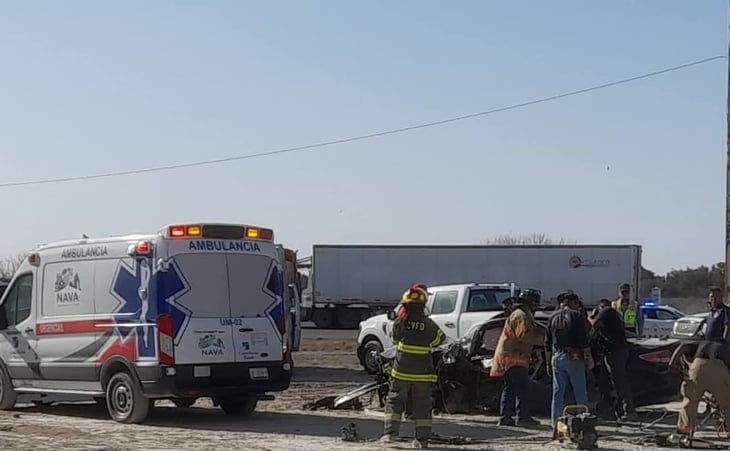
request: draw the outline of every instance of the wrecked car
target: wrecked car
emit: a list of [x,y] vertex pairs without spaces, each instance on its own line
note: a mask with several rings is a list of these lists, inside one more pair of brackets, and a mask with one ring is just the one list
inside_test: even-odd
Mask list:
[[[452,413],[477,413],[497,410],[503,381],[489,376],[493,354],[506,318],[500,315],[470,328],[465,336],[458,340],[452,340],[433,350],[432,355],[439,380],[434,386],[433,401],[435,412]],[[673,339],[640,338],[629,337],[630,351],[628,370],[636,404],[640,406],[672,399],[678,395],[682,375],[670,371],[667,365],[678,342]],[[549,413],[552,381],[546,370],[544,347],[535,347],[529,373],[533,382],[531,397],[533,401],[533,410],[537,413]],[[375,381],[334,400],[336,405],[370,393],[377,393],[382,407],[388,392],[388,371],[397,351],[394,345],[378,355],[379,371],[374,375]],[[537,325],[545,329],[550,312],[537,312],[535,318]]]

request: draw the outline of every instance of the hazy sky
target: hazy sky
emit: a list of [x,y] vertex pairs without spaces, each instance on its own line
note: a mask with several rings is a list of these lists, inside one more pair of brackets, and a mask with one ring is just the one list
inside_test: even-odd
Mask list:
[[[465,1],[454,3],[431,1],[293,1],[2,2],[0,18],[0,183],[89,174],[247,154],[395,128],[527,101],[726,53],[727,1]],[[222,221],[273,226],[279,241],[309,256],[312,244],[472,244],[498,234],[538,232],[583,243],[643,244],[645,266],[659,272],[723,260],[724,238],[726,61],[721,60],[648,80],[464,122],[311,151],[174,171],[71,183],[3,188],[1,255],[9,255],[55,239],[154,231],[165,224],[187,221]]]

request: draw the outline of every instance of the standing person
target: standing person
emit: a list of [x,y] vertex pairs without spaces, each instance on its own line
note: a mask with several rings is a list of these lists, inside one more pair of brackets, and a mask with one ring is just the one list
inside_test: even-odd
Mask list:
[[669,362],[669,367],[681,372],[681,355],[688,355],[694,358],[680,389],[683,399],[678,418],[676,429],[678,433],[692,436],[694,432],[697,418],[698,405],[704,393],[709,392],[714,396],[721,412],[726,418],[730,418],[730,372],[727,367],[730,362],[728,343],[719,341],[690,339],[683,340],[675,350]]
[[505,317],[509,317],[514,310],[514,305],[516,301],[517,300],[513,297],[508,297],[502,301],[502,308]]
[[[504,384],[500,401],[500,413],[498,425],[505,426],[535,426],[540,423],[530,417],[529,404],[529,395],[531,380],[528,373],[528,369],[532,356],[533,346],[542,344],[544,340],[544,330],[535,323],[533,314],[539,308],[541,297],[540,290],[528,288],[522,290],[515,305],[515,309],[506,320],[496,348],[490,373],[491,377],[504,377]],[[516,413],[517,423],[513,418]]]
[[705,339],[713,341],[720,341],[727,340],[730,327],[730,310],[723,302],[722,290],[718,287],[710,287],[708,294],[708,303],[711,309],[707,318],[707,324],[705,332]]
[[612,303],[612,307],[618,312],[623,320],[626,329],[640,337],[643,335],[643,329],[644,319],[638,304],[635,300],[630,300],[631,286],[626,283],[622,283],[619,288],[619,298]]
[[[631,421],[638,419],[635,408],[627,371],[627,366],[629,351],[624,324],[618,312],[611,307],[611,302],[607,299],[601,299],[596,315],[590,318],[600,346],[603,351],[603,362],[617,395],[613,410],[615,414]],[[608,399],[610,387],[601,386],[601,399]]]
[[[406,313],[406,311],[402,303],[396,308],[396,313],[397,317],[405,317]],[[416,288],[422,290],[427,293],[428,289],[426,285],[422,283],[417,283],[412,286],[412,288]]]
[[553,385],[551,412],[552,425],[555,426],[556,419],[561,416],[565,401],[565,394],[569,382],[572,387],[576,404],[588,407],[588,400],[586,382],[586,368],[592,368],[592,359],[588,341],[588,333],[585,318],[580,310],[580,303],[577,295],[572,293],[559,296],[561,302],[558,310],[549,319],[547,329],[547,337],[545,342],[548,374],[552,373]]
[[385,415],[385,430],[381,441],[389,442],[398,436],[403,412],[407,406],[412,408],[412,417],[415,423],[415,438],[414,447],[427,449],[432,427],[432,395],[433,385],[437,380],[430,350],[443,342],[445,338],[443,331],[425,314],[425,307],[428,296],[426,290],[418,286],[413,286],[404,293],[401,302],[405,311],[405,316],[396,318],[393,325],[392,334],[393,342],[397,344],[397,353],[391,372],[390,388],[388,394]]

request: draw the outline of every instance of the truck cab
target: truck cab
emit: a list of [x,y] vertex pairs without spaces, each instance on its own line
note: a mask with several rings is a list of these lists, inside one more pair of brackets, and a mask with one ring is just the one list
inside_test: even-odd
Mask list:
[[[429,296],[427,306],[430,318],[440,327],[447,337],[455,340],[466,334],[473,326],[503,314],[502,302],[511,296],[515,296],[519,289],[514,283],[474,283],[453,285],[435,286],[428,289]],[[364,369],[371,374],[377,372],[377,355],[385,349],[394,345],[390,337],[392,329],[394,314],[385,314],[372,317],[360,323],[357,349],[358,357]]]

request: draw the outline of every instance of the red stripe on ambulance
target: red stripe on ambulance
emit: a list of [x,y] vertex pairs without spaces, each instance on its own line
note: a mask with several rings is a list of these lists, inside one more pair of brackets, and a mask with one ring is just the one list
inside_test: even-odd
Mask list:
[[79,321],[47,322],[36,324],[36,335],[40,336],[57,335],[84,334],[91,334],[105,331],[114,326],[112,320],[81,320]]

